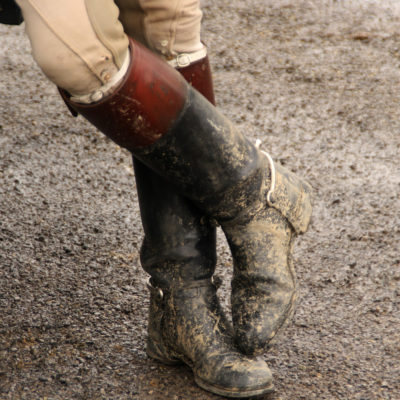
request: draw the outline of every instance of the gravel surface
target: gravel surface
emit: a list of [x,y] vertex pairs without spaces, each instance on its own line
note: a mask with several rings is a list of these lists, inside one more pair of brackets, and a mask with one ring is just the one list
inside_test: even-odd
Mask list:
[[[275,376],[276,392],[264,398],[277,400],[320,399],[400,399],[400,3],[396,0],[220,0],[216,2],[209,0],[204,3],[204,38],[210,49],[218,105],[249,137],[262,139],[264,149],[289,168],[306,177],[315,189],[313,222],[309,232],[299,240],[295,252],[301,299],[293,322],[279,342],[265,356]],[[196,386],[189,368],[164,366],[149,360],[144,352],[148,298],[145,273],[141,270],[138,255],[142,234],[130,157],[81,118],[71,118],[52,84],[48,82],[33,62],[23,27],[0,27],[0,399],[146,399],[197,400],[220,399]],[[218,273],[225,281],[220,293],[227,306],[231,259],[225,241],[220,233]]]

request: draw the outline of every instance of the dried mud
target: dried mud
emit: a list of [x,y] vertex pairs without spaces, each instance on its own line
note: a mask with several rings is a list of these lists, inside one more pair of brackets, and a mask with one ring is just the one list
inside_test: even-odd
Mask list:
[[[274,374],[276,392],[265,399],[400,399],[400,135],[400,5],[394,0],[285,0],[218,1],[204,1],[204,40],[209,46],[219,108],[252,138],[262,139],[262,147],[289,168],[306,177],[315,190],[313,222],[309,232],[298,240],[295,252],[300,298],[294,320],[278,343],[265,356]],[[34,64],[23,27],[0,27],[0,399],[219,399],[196,386],[189,368],[164,366],[148,359],[144,352],[148,298],[145,273],[140,268],[138,253],[142,235],[130,156],[96,131],[81,118],[71,118],[56,91]],[[231,259],[224,239],[220,234],[218,273],[225,281],[220,293],[227,305]]]

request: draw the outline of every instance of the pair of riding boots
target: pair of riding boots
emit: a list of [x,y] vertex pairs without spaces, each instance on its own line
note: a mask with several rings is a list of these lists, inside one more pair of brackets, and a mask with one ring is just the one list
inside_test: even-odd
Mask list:
[[[158,57],[131,39],[131,61],[127,74],[114,92],[96,103],[82,104],[72,101],[66,93],[62,93],[67,105],[87,119],[110,138],[133,154],[136,180],[143,226],[145,235],[141,251],[142,266],[149,274],[150,304],[147,351],[151,357],[167,364],[183,362],[191,367],[197,384],[205,389],[223,396],[241,398],[259,395],[273,390],[272,375],[265,361],[259,357],[292,315],[296,296],[296,280],[291,258],[293,238],[307,229],[311,217],[310,188],[303,180],[274,162],[268,154],[261,151],[240,132],[215,108],[208,59],[204,59],[179,73]],[[227,239],[233,258],[233,272],[231,300],[233,329],[227,321],[219,304],[213,279],[216,261],[216,244],[215,221],[220,225]]]

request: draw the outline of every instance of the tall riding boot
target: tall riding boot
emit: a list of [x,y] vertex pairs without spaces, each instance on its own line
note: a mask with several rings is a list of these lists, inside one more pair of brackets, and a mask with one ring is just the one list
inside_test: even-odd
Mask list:
[[[246,397],[265,393],[272,390],[272,377],[267,365],[262,360],[249,360],[234,349],[232,337],[227,321],[220,307],[212,277],[215,270],[216,258],[216,236],[215,227],[210,224],[208,218],[190,200],[179,194],[178,190],[139,161],[134,159],[135,174],[142,220],[145,235],[141,250],[141,265],[151,276],[149,287],[151,293],[148,324],[148,338],[146,351],[150,357],[167,364],[186,362],[193,369],[196,382],[205,389],[221,395],[232,397]],[[180,71],[194,87],[198,87],[210,101],[214,101],[210,68],[199,68],[200,64],[208,65],[207,57]],[[253,372],[249,373],[249,367],[255,368]]]
[[232,310],[237,343],[245,353],[254,354],[261,352],[275,336],[292,313],[295,296],[295,278],[291,260],[291,248],[295,235],[306,230],[311,217],[310,186],[280,165],[275,165],[269,155],[259,150],[247,139],[199,93],[188,85],[179,74],[141,46],[131,42],[132,60],[128,71],[120,85],[112,94],[94,104],[86,105],[69,101],[70,106],[83,115],[114,141],[129,150],[146,165],[178,187],[180,191],[220,224],[228,240],[234,260],[234,274],[232,284]]

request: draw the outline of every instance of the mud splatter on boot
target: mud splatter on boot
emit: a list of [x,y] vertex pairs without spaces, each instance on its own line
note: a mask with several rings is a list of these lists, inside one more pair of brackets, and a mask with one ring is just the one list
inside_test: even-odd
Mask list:
[[238,346],[246,354],[260,354],[266,349],[287,324],[294,312],[296,297],[296,275],[293,264],[292,255],[293,242],[297,234],[306,231],[311,215],[310,186],[281,166],[276,165],[276,187],[268,200],[267,196],[270,186],[265,187],[261,192],[260,201],[244,211],[237,217],[222,225],[233,255],[234,265],[231,300],[233,322]]
[[202,280],[189,282],[171,282],[171,286],[163,288],[157,287],[155,282],[149,284],[151,295],[151,303],[149,319],[153,323],[149,328],[149,336],[147,350],[149,356],[163,363],[171,364],[182,361],[192,369],[196,383],[204,389],[222,396],[237,398],[243,398],[256,396],[273,391],[272,376],[266,363],[261,359],[247,357],[235,350],[230,330],[219,304],[216,294],[216,289],[211,280]]

